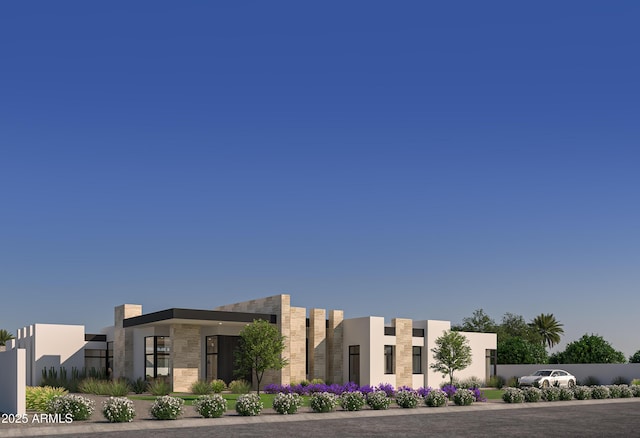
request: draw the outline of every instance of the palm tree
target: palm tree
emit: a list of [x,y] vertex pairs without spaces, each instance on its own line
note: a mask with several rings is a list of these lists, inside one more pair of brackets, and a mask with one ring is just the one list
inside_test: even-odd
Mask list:
[[560,335],[564,334],[563,325],[556,320],[553,314],[541,314],[534,318],[530,324],[540,335],[542,338],[543,345],[547,345],[552,347],[560,342]]
[[0,346],[5,346],[6,342],[10,340],[14,339],[14,337],[11,333],[4,329],[0,329]]

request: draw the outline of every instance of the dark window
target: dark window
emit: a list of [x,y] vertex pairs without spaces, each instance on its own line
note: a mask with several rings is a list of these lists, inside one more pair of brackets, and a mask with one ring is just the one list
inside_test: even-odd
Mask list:
[[152,336],[150,337],[145,337],[145,374],[147,378],[153,378],[170,375],[170,341],[169,337],[161,336]]
[[106,373],[107,365],[107,351],[99,349],[84,349],[85,359],[85,368],[89,375],[93,375],[102,374]]
[[353,345],[349,347],[349,381],[355,383],[359,385],[360,383],[360,345]]
[[113,361],[113,356],[114,352],[113,347],[113,341],[109,341],[108,343],[107,341],[107,357],[106,370],[106,374],[107,378],[111,378],[112,373]]
[[396,334],[396,327],[392,326],[385,326],[384,329],[384,334],[390,336],[395,336]]
[[412,336],[415,337],[424,337],[424,329],[417,328],[413,328],[412,331]]
[[486,363],[486,379],[487,381],[493,376],[497,375],[497,350],[491,349],[486,349],[485,355]]
[[395,374],[395,362],[394,358],[395,354],[395,346],[389,345],[385,345],[384,350],[385,372],[385,374]]
[[218,379],[218,336],[206,336],[206,380],[210,381]]
[[413,374],[422,374],[422,347],[418,346],[413,346],[412,351],[413,351],[412,355],[413,365]]

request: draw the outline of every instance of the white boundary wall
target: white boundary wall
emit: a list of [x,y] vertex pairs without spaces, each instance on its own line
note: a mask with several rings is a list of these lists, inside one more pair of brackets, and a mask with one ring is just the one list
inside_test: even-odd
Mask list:
[[8,414],[26,414],[26,350],[15,348],[4,352],[0,352],[0,392],[0,412]]
[[618,377],[622,377],[629,381],[636,379],[640,379],[640,363],[626,364],[537,364],[515,365],[497,365],[497,374],[506,379],[528,375],[537,370],[542,369],[563,369],[576,376],[578,382],[583,381],[588,377],[595,377],[601,384],[606,385],[611,384],[614,379]]

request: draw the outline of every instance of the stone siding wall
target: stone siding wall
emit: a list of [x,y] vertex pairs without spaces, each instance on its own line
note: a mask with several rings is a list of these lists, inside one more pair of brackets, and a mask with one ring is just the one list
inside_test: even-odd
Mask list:
[[113,375],[114,378],[126,377],[129,378],[133,377],[134,371],[134,358],[133,335],[132,329],[125,329],[123,326],[124,319],[142,315],[142,306],[135,304],[126,304],[115,307],[114,312],[114,340]]
[[189,392],[192,384],[198,380],[200,375],[200,368],[202,363],[201,354],[201,331],[200,326],[196,325],[178,324],[172,324],[170,328],[171,350],[170,355],[173,372],[172,378],[173,386],[173,391],[180,392]]
[[327,362],[326,317],[326,311],[323,309],[311,309],[309,313],[309,318],[310,322],[309,327],[309,378],[327,380]]
[[290,356],[288,357],[290,372],[290,382],[299,382],[306,378],[306,308],[296,307],[291,307],[291,317],[290,338],[287,340],[290,347]]
[[329,310],[329,322],[327,330],[327,361],[328,367],[327,378],[327,382],[334,383],[344,383],[345,378],[343,368],[343,353],[344,349],[343,344],[343,328],[344,312],[341,310]]
[[407,386],[411,387],[413,384],[412,349],[412,319],[395,318],[392,323],[395,327],[396,345],[395,370],[396,376],[396,387]]

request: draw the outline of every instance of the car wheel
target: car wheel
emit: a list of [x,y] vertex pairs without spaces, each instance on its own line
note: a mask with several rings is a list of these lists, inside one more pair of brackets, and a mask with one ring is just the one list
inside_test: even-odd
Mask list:
[[568,382],[568,386],[569,388],[573,388],[577,385],[576,384],[574,380],[569,380]]
[[541,386],[544,388],[548,388],[550,385],[549,386],[549,381],[547,380],[545,380],[543,381]]

